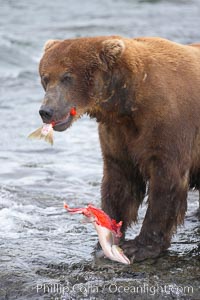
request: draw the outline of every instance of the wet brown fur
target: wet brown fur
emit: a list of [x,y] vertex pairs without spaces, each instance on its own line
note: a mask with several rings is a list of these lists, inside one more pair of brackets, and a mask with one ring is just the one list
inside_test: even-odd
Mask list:
[[[77,118],[84,113],[88,113],[92,117],[96,118],[99,123],[99,131],[104,167],[103,178],[101,190],[102,196],[102,207],[110,216],[118,221],[123,220],[124,232],[131,223],[136,221],[138,209],[144,198],[148,184],[148,207],[141,231],[132,244],[127,246],[127,253],[134,256],[137,261],[156,255],[170,246],[171,237],[178,224],[183,223],[187,205],[187,193],[189,188],[200,189],[200,44],[183,45],[159,38],[146,38],[128,39],[116,36],[110,37],[83,38],[63,41],[59,41],[48,47],[40,63],[40,76],[50,76],[48,92],[60,86],[59,77],[66,69],[75,75],[73,87],[61,88],[64,99],[62,103],[54,102],[54,106],[59,110],[61,116],[65,104],[71,103],[77,107]],[[47,104],[51,103],[52,99],[46,97]]]

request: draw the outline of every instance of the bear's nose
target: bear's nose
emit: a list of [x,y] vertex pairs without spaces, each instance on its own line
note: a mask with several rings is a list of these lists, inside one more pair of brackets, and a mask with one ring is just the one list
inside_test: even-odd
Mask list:
[[51,121],[51,120],[53,116],[53,112],[54,113],[53,109],[47,106],[41,106],[40,111],[39,109],[39,113],[43,121],[43,122],[47,122]]

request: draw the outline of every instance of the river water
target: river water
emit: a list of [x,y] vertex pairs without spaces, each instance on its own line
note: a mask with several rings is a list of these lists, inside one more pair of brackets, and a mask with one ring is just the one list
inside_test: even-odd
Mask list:
[[[81,222],[81,217],[68,215],[63,208],[63,200],[75,207],[84,206],[90,203],[100,206],[100,187],[102,172],[102,161],[95,121],[85,117],[75,123],[71,129],[63,133],[55,133],[55,143],[52,147],[42,141],[27,141],[27,135],[41,124],[38,112],[43,94],[38,74],[38,63],[42,53],[43,44],[49,39],[60,39],[84,36],[120,34],[128,37],[141,36],[160,36],[184,43],[200,42],[200,0],[182,1],[96,0],[92,1],[52,0],[0,0],[0,123],[1,133],[0,162],[0,299],[137,299],[149,299],[147,294],[128,294],[101,288],[107,284],[107,289],[113,278],[120,284],[125,280],[132,284],[135,277],[143,283],[157,276],[151,283],[155,285],[159,282],[166,283],[170,286],[181,284],[194,284],[194,291],[189,295],[183,292],[173,292],[151,296],[152,299],[197,299],[199,279],[198,257],[199,253],[198,247],[199,239],[198,219],[194,214],[198,206],[198,193],[192,192],[189,196],[189,207],[184,228],[180,228],[166,257],[153,263],[153,267],[148,262],[131,267],[123,267],[106,260],[95,262],[92,253],[97,238],[92,226]],[[129,237],[137,235],[146,207],[144,203],[140,211],[139,223],[128,232]],[[65,292],[55,289],[54,283],[66,288]],[[98,290],[92,291],[87,284],[92,282]],[[178,276],[184,273],[185,277],[177,281]],[[186,264],[189,271],[185,274]]]

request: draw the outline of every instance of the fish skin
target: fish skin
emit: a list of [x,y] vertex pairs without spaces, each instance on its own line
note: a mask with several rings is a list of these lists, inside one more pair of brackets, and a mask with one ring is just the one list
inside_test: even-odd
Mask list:
[[97,224],[96,222],[92,222],[97,232],[99,238],[99,242],[101,246],[105,256],[110,259],[117,262],[126,264],[130,264],[130,260],[125,255],[123,252],[123,251],[119,246],[114,244],[115,242],[115,237],[113,233],[107,228]]
[[[64,204],[64,208],[69,212],[73,214],[78,213],[78,214],[82,214],[87,218],[89,222],[92,222],[97,232],[99,240],[99,242],[101,246],[105,256],[111,260],[126,264],[130,264],[130,260],[126,257],[121,248],[117,245],[119,242],[119,238],[121,235],[120,229],[122,224],[122,222],[116,223],[116,221],[111,219],[110,218],[105,212],[91,205],[89,205],[85,208],[69,208],[69,207],[65,202]],[[115,227],[113,229],[113,225],[114,223]],[[115,225],[117,224],[118,226]]]
[[131,263],[128,257],[124,254],[122,249],[117,245],[113,244],[111,248],[112,248],[112,253],[114,256],[116,261],[121,262],[125,264],[129,264]]
[[29,139],[44,139],[44,140],[52,145],[53,145],[53,128],[52,124],[44,124],[43,126],[37,129],[28,136]]

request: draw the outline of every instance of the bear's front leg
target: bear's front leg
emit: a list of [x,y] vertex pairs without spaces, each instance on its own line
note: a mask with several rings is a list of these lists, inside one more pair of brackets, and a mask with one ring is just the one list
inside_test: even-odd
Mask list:
[[122,221],[123,223],[121,230],[124,236],[126,228],[132,224],[132,222],[136,222],[139,205],[141,204],[145,194],[146,189],[146,185],[144,181],[142,176],[136,166],[135,166],[129,161],[120,161],[111,157],[104,159],[104,174],[102,182],[101,190],[102,202],[102,208],[111,218],[116,220],[117,222]]
[[177,225],[183,222],[187,206],[188,175],[188,171],[181,171],[174,165],[169,166],[168,163],[164,163],[160,166],[153,167],[152,172],[150,177],[149,188],[148,206],[145,218],[139,235],[133,240],[125,241],[122,247],[126,255],[133,261],[141,261],[148,258],[156,257],[163,251],[169,247],[172,235],[176,230]]
[[[102,182],[101,191],[101,207],[111,218],[116,220],[117,222],[121,221],[123,222],[121,230],[122,236],[119,242],[123,242],[125,237],[125,232],[128,226],[137,221],[138,209],[144,198],[146,190],[146,185],[141,174],[136,166],[130,161],[125,160],[121,161],[110,156],[108,157],[104,157],[104,174]],[[101,249],[99,242],[98,242],[95,248],[95,255],[99,257],[104,254],[100,251]]]

